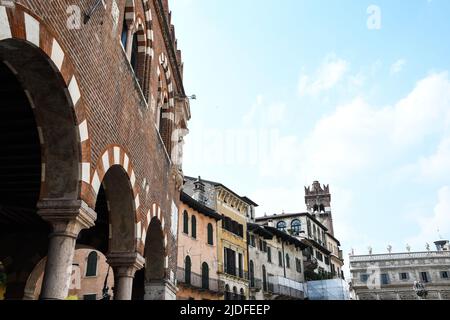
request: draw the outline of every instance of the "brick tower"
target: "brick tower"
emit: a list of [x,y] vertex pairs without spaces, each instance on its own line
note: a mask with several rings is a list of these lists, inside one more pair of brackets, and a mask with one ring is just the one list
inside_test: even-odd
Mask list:
[[312,214],[323,224],[328,228],[330,234],[334,236],[334,231],[332,218],[331,207],[331,195],[329,191],[329,185],[323,185],[322,187],[319,181],[314,181],[312,186],[305,187],[305,203],[307,207],[308,212]]

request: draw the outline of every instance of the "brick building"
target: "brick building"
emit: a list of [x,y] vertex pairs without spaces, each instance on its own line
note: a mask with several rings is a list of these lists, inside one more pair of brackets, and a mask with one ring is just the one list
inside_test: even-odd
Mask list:
[[181,161],[183,137],[187,132],[187,122],[190,118],[189,102],[183,87],[183,66],[175,35],[167,0],[113,0],[109,1],[61,0],[48,1],[34,0],[0,0],[0,118],[1,123],[0,188],[0,261],[6,273],[6,299],[22,299],[31,274],[41,259],[47,257],[40,299],[65,299],[68,295],[75,245],[83,245],[104,253],[115,275],[114,299],[175,299],[176,245],[176,228],[180,195],[183,179]]

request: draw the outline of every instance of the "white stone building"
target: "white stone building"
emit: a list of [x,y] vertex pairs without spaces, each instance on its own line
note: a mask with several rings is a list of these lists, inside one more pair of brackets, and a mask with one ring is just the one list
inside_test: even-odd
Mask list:
[[[414,252],[375,254],[361,255],[356,255],[350,254],[350,270],[352,279],[350,284],[353,298],[359,300],[411,300],[420,299],[443,300],[450,300],[450,245],[448,241],[436,241],[436,251],[431,251],[428,247],[426,252]],[[428,295],[420,297],[414,289],[415,284],[422,284]],[[388,248],[390,252],[392,248]]]

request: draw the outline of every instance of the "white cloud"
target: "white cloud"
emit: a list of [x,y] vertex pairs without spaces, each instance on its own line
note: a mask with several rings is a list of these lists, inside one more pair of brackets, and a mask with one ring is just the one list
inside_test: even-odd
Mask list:
[[419,250],[425,248],[425,243],[431,244],[438,239],[438,229],[441,234],[450,234],[450,186],[444,186],[438,191],[437,198],[437,203],[433,210],[428,213],[424,213],[415,218],[420,228],[419,234],[410,238],[408,242]]
[[406,64],[406,60],[402,59],[397,60],[394,64],[392,64],[390,71],[391,75],[400,73],[403,69],[403,68]]
[[447,73],[440,73],[431,75],[420,81],[408,96],[393,105],[380,108],[371,105],[362,98],[356,98],[349,103],[338,107],[334,113],[323,118],[318,122],[312,132],[303,142],[302,150],[308,150],[302,161],[302,167],[309,175],[316,176],[321,174],[330,178],[345,178],[352,174],[370,167],[373,169],[401,156],[408,150],[421,144],[426,137],[434,133],[441,132],[445,129],[450,112],[450,84]]
[[321,65],[316,71],[313,75],[307,75],[305,74],[301,75],[299,83],[299,89],[300,95],[304,96],[307,95],[316,96],[321,93],[329,90],[333,88],[342,80],[348,69],[348,63],[344,60],[337,57],[333,54],[329,54],[324,60]]

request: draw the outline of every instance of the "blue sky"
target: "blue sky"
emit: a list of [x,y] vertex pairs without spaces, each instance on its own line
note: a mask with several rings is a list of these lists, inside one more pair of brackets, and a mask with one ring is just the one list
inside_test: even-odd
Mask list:
[[[303,187],[317,180],[331,186],[332,206],[336,232],[346,255],[353,249],[363,255],[371,245],[375,253],[385,252],[389,243],[395,251],[404,251],[407,243],[415,250],[425,250],[425,245],[438,239],[438,227],[443,237],[450,237],[450,48],[450,2],[446,0],[381,1],[319,0],[170,0],[179,46],[183,51],[185,89],[190,94],[196,94],[198,99],[191,103],[192,118],[185,146],[184,169],[186,174],[219,181],[260,204],[257,214],[305,211]],[[373,4],[380,13],[380,19],[369,9]]]

